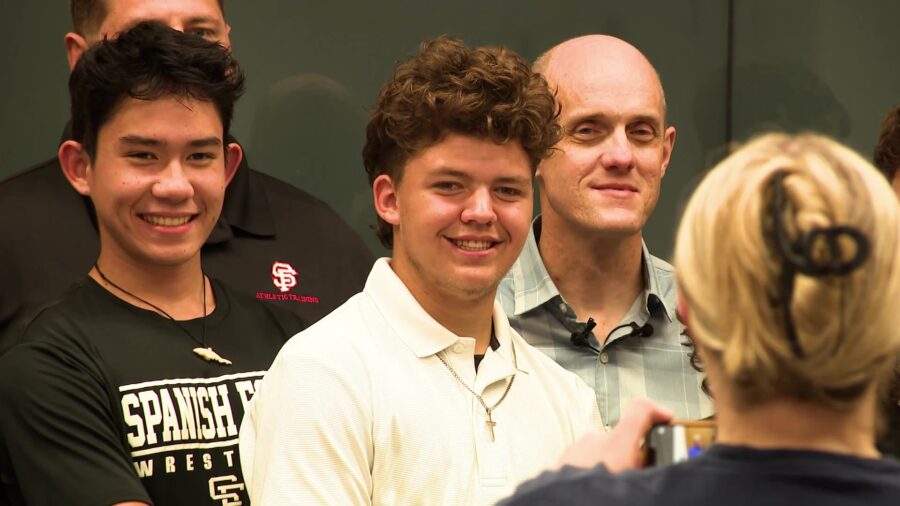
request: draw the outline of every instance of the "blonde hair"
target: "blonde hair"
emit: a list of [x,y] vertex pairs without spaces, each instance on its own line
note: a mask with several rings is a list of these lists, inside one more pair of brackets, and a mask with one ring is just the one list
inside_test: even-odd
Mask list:
[[[767,134],[748,143],[711,170],[691,198],[679,227],[674,260],[681,292],[689,307],[692,337],[704,346],[708,360],[717,360],[732,394],[746,406],[778,396],[820,402],[836,408],[849,407],[872,383],[886,380],[900,344],[900,311],[889,306],[900,299],[900,266],[896,257],[900,226],[898,203],[892,189],[870,164],[849,149],[820,135]],[[807,242],[809,258],[816,266],[850,261],[864,246],[844,232],[836,238],[836,259],[816,230],[846,226],[861,233],[870,250],[858,267],[845,274],[809,275],[794,271],[793,277],[781,278],[788,262],[773,233],[776,219],[793,245]],[[787,204],[784,210],[773,207],[773,187],[780,184]],[[792,349],[789,326],[795,330],[798,350]],[[789,301],[784,299],[786,282],[794,283]]]

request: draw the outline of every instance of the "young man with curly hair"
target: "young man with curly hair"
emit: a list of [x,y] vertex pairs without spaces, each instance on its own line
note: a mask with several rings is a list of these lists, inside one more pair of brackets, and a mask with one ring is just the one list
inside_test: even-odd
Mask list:
[[532,213],[532,179],[537,162],[546,157],[558,138],[553,98],[543,80],[519,57],[505,48],[470,48],[451,38],[441,38],[424,43],[418,55],[398,65],[381,92],[369,122],[363,155],[379,220],[379,237],[394,255],[377,261],[362,292],[308,330],[294,337],[283,349],[263,383],[240,429],[245,476],[255,505],[320,504],[349,505],[388,504],[447,505],[492,503],[511,492],[516,484],[555,462],[565,445],[601,422],[592,391],[579,379],[530,346],[511,328],[500,306],[494,302],[497,285],[517,257],[527,236]]

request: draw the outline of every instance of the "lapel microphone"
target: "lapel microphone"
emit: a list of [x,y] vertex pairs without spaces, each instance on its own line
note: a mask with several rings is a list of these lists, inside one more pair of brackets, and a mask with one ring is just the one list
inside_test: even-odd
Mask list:
[[[589,339],[591,332],[596,325],[595,320],[590,316],[585,325],[584,329],[578,332],[573,332],[570,339],[573,345],[577,347],[584,347],[589,348],[599,354],[600,350],[590,344]],[[633,322],[617,326],[609,332],[609,336],[621,328],[631,328],[631,331],[623,337],[630,337],[634,336],[643,337],[648,337],[653,335],[654,329],[652,325],[648,322],[641,326]]]

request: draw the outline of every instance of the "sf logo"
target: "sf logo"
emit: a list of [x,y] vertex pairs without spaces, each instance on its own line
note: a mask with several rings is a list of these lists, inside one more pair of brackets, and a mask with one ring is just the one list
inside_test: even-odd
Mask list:
[[272,279],[274,286],[282,292],[286,292],[297,285],[297,271],[288,263],[275,261],[273,264],[272,269]]

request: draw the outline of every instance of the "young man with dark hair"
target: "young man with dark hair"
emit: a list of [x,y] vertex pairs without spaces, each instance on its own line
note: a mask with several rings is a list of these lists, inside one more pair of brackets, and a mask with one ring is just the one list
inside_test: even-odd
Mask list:
[[221,46],[158,24],[142,23],[116,37],[93,46],[80,58],[70,78],[73,140],[64,141],[59,150],[60,165],[72,186],[93,203],[100,239],[100,252],[87,276],[56,303],[43,310],[27,328],[23,340],[0,359],[0,455],[1,495],[16,505],[164,504],[168,505],[237,504],[247,500],[237,454],[238,425],[255,386],[287,337],[303,327],[297,315],[244,296],[205,275],[199,251],[219,219],[226,187],[237,171],[242,155],[240,145],[227,141],[232,112],[244,82],[240,69]]
[[[317,321],[361,289],[374,258],[356,233],[326,204],[302,190],[250,168],[245,156],[226,193],[222,214],[203,247],[203,265],[207,272],[241,291],[268,303],[287,308],[309,322]],[[98,228],[89,200],[71,190],[56,157],[15,175],[0,184],[0,234],[7,244],[0,270],[0,354],[20,337],[23,329],[44,304],[59,297],[90,268],[98,253]],[[197,35],[230,48],[230,26],[226,23],[221,0],[70,0],[74,29],[64,37],[69,66],[74,67],[83,52],[106,37],[112,37],[141,21],[157,21],[183,32]],[[68,126],[60,142],[72,138]]]
[[362,292],[286,345],[264,380],[241,428],[242,463],[252,499],[257,506],[402,504],[432,505],[491,504],[511,491],[516,484],[554,462],[566,444],[600,422],[593,394],[581,380],[529,346],[513,331],[495,299],[496,285],[520,252],[532,215],[532,171],[558,138],[553,99],[545,83],[520,57],[503,48],[470,48],[451,38],[441,38],[425,43],[417,55],[399,65],[382,90],[368,125],[363,159],[372,186],[382,242],[393,247],[393,258],[378,259]]

